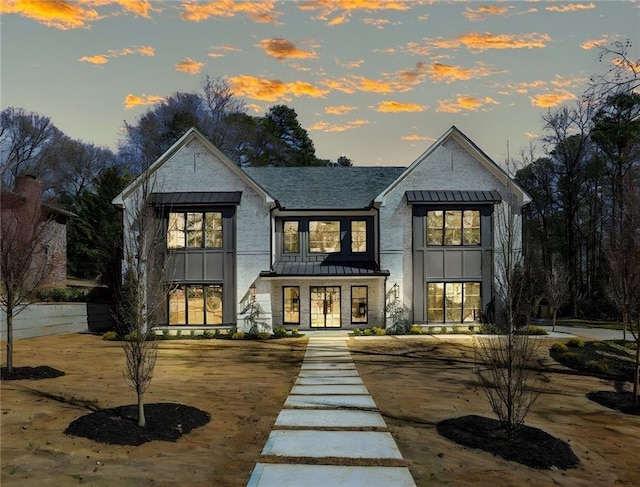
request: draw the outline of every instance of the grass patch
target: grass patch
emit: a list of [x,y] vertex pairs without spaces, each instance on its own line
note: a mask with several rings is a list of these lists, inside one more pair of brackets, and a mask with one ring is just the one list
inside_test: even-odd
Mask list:
[[620,340],[615,340],[579,342],[570,340],[566,344],[554,343],[550,349],[550,356],[554,359],[567,367],[600,377],[622,380],[632,382],[633,376],[635,348],[636,344],[632,342],[624,342]]

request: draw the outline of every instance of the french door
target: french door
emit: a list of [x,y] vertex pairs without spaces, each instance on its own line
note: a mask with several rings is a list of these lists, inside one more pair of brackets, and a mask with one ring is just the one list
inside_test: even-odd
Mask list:
[[320,286],[322,287],[310,287],[311,305],[311,320],[310,324],[311,328],[338,328],[341,326],[340,313],[340,286],[328,287]]

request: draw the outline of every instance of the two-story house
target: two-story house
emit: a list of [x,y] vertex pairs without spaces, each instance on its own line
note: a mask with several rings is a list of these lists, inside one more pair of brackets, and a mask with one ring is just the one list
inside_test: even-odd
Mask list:
[[138,199],[142,179],[153,181],[151,198],[166,234],[165,258],[170,265],[172,286],[167,299],[164,326],[193,328],[243,326],[241,312],[248,301],[255,299],[264,311],[263,319],[272,327],[296,327],[302,330],[386,326],[386,308],[391,298],[402,304],[411,323],[451,325],[476,322],[491,299],[494,279],[495,208],[510,205],[510,212],[517,214],[531,199],[513,180],[456,127],[451,128],[409,167],[287,167],[239,168],[195,129],[191,129],[112,202],[127,213]]

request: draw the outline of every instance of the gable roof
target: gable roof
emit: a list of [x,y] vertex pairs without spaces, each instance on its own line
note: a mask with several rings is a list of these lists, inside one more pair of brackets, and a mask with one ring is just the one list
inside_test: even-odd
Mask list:
[[375,166],[356,166],[352,167],[250,167],[242,169],[277,201],[281,209],[293,210],[365,209],[370,207],[376,197],[405,171],[405,167]]
[[145,177],[150,177],[178,151],[195,139],[199,142],[231,171],[264,198],[267,203],[273,203],[273,199],[253,180],[239,167],[212,143],[200,132],[196,128],[192,127],[153,163],[118,195],[112,200],[112,204],[120,207],[124,207],[124,202],[138,187],[143,181]]
[[485,169],[497,179],[515,195],[517,203],[521,207],[526,205],[531,202],[531,198],[526,191],[519,186],[516,182],[472,141],[455,126],[453,126],[435,142],[422,154],[391,184],[382,192],[376,197],[376,202],[382,204],[387,194],[400,184],[404,180],[421,164],[433,153],[450,139],[454,140],[458,143]]

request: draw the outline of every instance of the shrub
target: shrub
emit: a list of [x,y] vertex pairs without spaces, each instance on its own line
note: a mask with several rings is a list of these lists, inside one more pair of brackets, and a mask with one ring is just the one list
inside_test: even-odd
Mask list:
[[182,334],[182,331],[181,330],[177,330],[175,336],[176,338],[180,338]]
[[443,334],[447,334],[447,330],[448,331],[446,326],[442,326],[441,328],[440,326],[440,333]]
[[194,338],[195,336],[195,330],[190,330],[190,334],[191,338]]
[[259,332],[257,335],[258,338],[262,340],[265,340],[270,338],[271,337],[271,333],[267,332]]
[[551,351],[555,353],[562,354],[566,353],[568,352],[568,348],[565,344],[561,343],[557,342],[559,343],[554,343],[551,347]]
[[281,338],[286,337],[290,335],[288,331],[284,328],[282,327],[278,327],[274,329],[274,331],[273,336]]
[[118,339],[117,333],[114,331],[109,331],[105,333],[104,333],[102,338],[104,339],[102,340],[113,341],[114,341]]
[[580,348],[584,347],[584,342],[582,339],[573,337],[575,338],[573,338],[569,339],[566,344],[568,347],[573,348]]
[[609,369],[607,363],[602,360],[590,360],[585,363],[585,368],[589,371],[598,374],[604,374],[608,373]]
[[231,336],[232,339],[237,340],[241,340],[245,338],[245,333],[241,331],[235,331]]
[[362,330],[358,329],[360,328],[355,328],[353,331],[354,336],[361,336],[363,334]]
[[456,334],[460,333],[460,327],[456,325],[455,324],[452,328],[451,332],[454,334]]
[[164,329],[162,332],[163,339],[170,339],[171,335],[170,330],[168,329]]
[[471,333],[475,333],[475,326],[473,325],[469,325],[468,328],[469,332]]
[[290,336],[293,337],[299,337],[300,335],[298,328],[293,328],[290,333]]
[[206,339],[210,339],[215,338],[219,330],[215,330],[215,333],[212,333],[211,330],[205,330],[202,335],[202,338]]
[[544,328],[536,326],[528,326],[525,332],[529,335],[533,335],[537,336],[548,335],[548,331]]
[[576,365],[580,365],[582,364],[582,360],[580,354],[575,352],[567,352],[561,355],[561,360],[567,363]]
[[387,332],[385,328],[377,327],[372,327],[371,330],[371,334],[377,336],[387,335],[386,334]]
[[435,334],[436,334],[436,327],[432,326],[429,326],[427,329],[428,334],[432,335]]
[[419,335],[423,334],[423,330],[422,327],[415,325],[414,325],[410,327],[409,332],[411,334],[415,335]]

